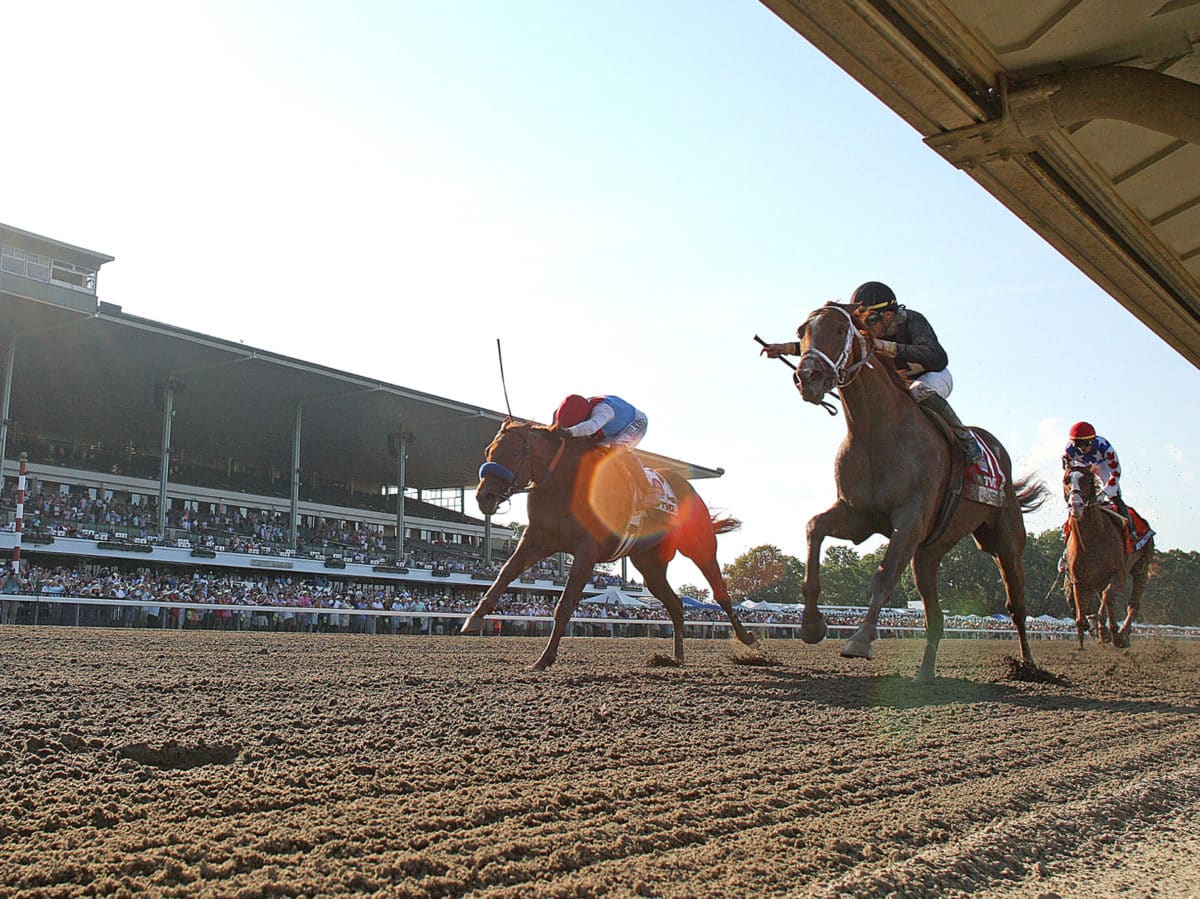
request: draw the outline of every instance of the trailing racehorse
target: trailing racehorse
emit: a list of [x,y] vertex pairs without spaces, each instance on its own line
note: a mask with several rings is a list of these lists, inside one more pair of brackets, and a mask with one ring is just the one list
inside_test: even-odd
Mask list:
[[[1147,584],[1154,547],[1152,531],[1140,548],[1130,553],[1126,550],[1126,517],[1102,505],[1103,495],[1098,496],[1094,474],[1086,468],[1070,467],[1064,471],[1064,487],[1070,514],[1068,519],[1065,557],[1068,600],[1075,615],[1079,645],[1083,647],[1094,595],[1100,597],[1097,617],[1098,639],[1109,637],[1115,648],[1128,648],[1132,623],[1140,607],[1141,598]],[[1132,588],[1125,619],[1117,628],[1112,603],[1123,591],[1127,577],[1131,579]]]
[[477,505],[485,515],[493,514],[500,503],[517,493],[528,490],[528,525],[516,548],[461,629],[464,634],[478,633],[509,584],[536,562],[560,551],[572,554],[573,560],[566,585],[555,607],[553,630],[548,644],[533,668],[544,669],[556,660],[558,646],[596,564],[627,556],[641,573],[650,592],[664,605],[674,625],[674,659],[683,663],[683,604],[666,579],[666,566],[678,551],[693,561],[710,584],[714,598],[728,616],[738,639],[748,646],[755,641],[735,615],[716,557],[716,535],[736,529],[741,524],[733,518],[714,518],[686,479],[669,472],[655,472],[663,487],[663,508],[634,516],[634,485],[614,454],[628,450],[601,448],[591,441],[566,436],[560,429],[506,420],[487,450],[476,493]]
[[1025,627],[1023,551],[1026,537],[1022,514],[1040,506],[1047,494],[1045,486],[1027,477],[1013,482],[1009,457],[997,439],[982,429],[972,428],[984,451],[984,463],[967,474],[962,454],[949,432],[943,432],[910,396],[890,361],[877,356],[875,343],[848,305],[829,303],[813,312],[798,330],[800,359],[794,379],[805,401],[818,404],[836,389],[843,403],[848,432],[835,461],[838,502],[808,522],[808,555],[800,637],[808,643],[821,642],[828,630],[818,606],[821,544],[829,536],[860,543],[874,533],[890,538],[886,553],[872,580],[868,613],[843,649],[842,656],[870,658],[880,609],[891,597],[902,566],[911,562],[914,581],[925,606],[927,643],[916,680],[927,683],[933,680],[938,644],[944,633],[944,618],[938,602],[938,566],[945,553],[966,534],[972,534],[978,547],[994,557],[1006,588],[1006,606],[1017,629],[1023,666],[1035,673]]

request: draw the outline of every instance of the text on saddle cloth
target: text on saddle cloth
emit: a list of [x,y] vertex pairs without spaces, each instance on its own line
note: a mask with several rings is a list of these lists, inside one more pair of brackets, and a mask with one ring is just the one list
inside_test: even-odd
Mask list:
[[964,473],[964,486],[963,495],[968,498],[989,505],[999,507],[1003,506],[1005,501],[1004,493],[1007,481],[999,461],[990,447],[975,431],[967,429],[982,451],[982,459],[977,463],[966,462]]
[[[669,482],[658,472],[642,467],[658,498],[656,509],[674,516],[678,514],[679,509],[677,497]],[[601,562],[611,562],[627,556],[642,535],[642,527],[645,514],[648,509],[634,514],[617,546],[609,557]]]

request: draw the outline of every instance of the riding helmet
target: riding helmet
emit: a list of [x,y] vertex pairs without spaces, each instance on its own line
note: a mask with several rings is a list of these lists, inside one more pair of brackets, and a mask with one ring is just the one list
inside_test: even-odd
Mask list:
[[868,281],[857,287],[851,296],[851,304],[856,306],[863,311],[878,310],[892,308],[897,305],[897,299],[892,289],[882,282],[874,281]]
[[591,406],[587,399],[579,395],[569,395],[562,402],[554,414],[554,421],[561,427],[572,427],[588,419],[591,413]]
[[1072,441],[1084,442],[1089,441],[1094,439],[1096,435],[1095,428],[1089,423],[1085,421],[1079,421],[1070,428],[1069,436]]

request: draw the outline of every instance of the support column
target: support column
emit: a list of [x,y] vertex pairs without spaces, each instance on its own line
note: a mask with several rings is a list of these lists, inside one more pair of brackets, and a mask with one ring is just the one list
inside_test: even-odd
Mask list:
[[407,446],[407,435],[401,422],[397,437],[398,480],[397,485],[396,566],[403,566],[406,558],[405,543],[405,489]]
[[173,378],[168,378],[163,388],[163,430],[158,505],[158,536],[160,540],[165,539],[167,522],[167,486],[169,479],[169,471],[171,444],[171,426],[174,413],[173,406],[174,394],[176,383]]
[[298,504],[300,481],[301,436],[302,432],[302,403],[297,401],[295,410],[291,476],[290,481],[290,526],[291,534],[290,545],[293,551],[299,551],[298,536],[299,519]]
[[492,516],[490,514],[484,516],[484,560],[485,564],[490,565],[492,561]]
[[[0,472],[2,472],[5,455],[9,423],[9,416],[16,345],[16,337],[15,332],[10,338],[8,352],[6,360],[2,404],[0,408]],[[0,477],[0,485],[2,485],[2,477]]]
[[19,469],[17,485],[17,493],[15,515],[15,541],[13,549],[12,564],[13,573],[20,578],[20,559],[23,524],[23,508],[25,499],[27,454],[22,451],[19,461]]

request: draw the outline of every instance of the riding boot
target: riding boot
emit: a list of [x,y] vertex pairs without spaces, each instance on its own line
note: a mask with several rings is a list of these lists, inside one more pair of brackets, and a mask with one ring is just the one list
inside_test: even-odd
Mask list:
[[658,496],[649,480],[643,467],[633,452],[626,449],[621,452],[620,456],[632,480],[636,495],[634,501],[634,512],[648,511],[658,506]]
[[983,459],[983,453],[974,437],[963,424],[945,398],[932,393],[918,401],[939,416],[948,426],[957,440],[967,460],[973,464],[979,464]]
[[1137,532],[1132,516],[1128,507],[1119,493],[1110,498],[1115,508],[1127,520],[1130,538],[1135,537]]

